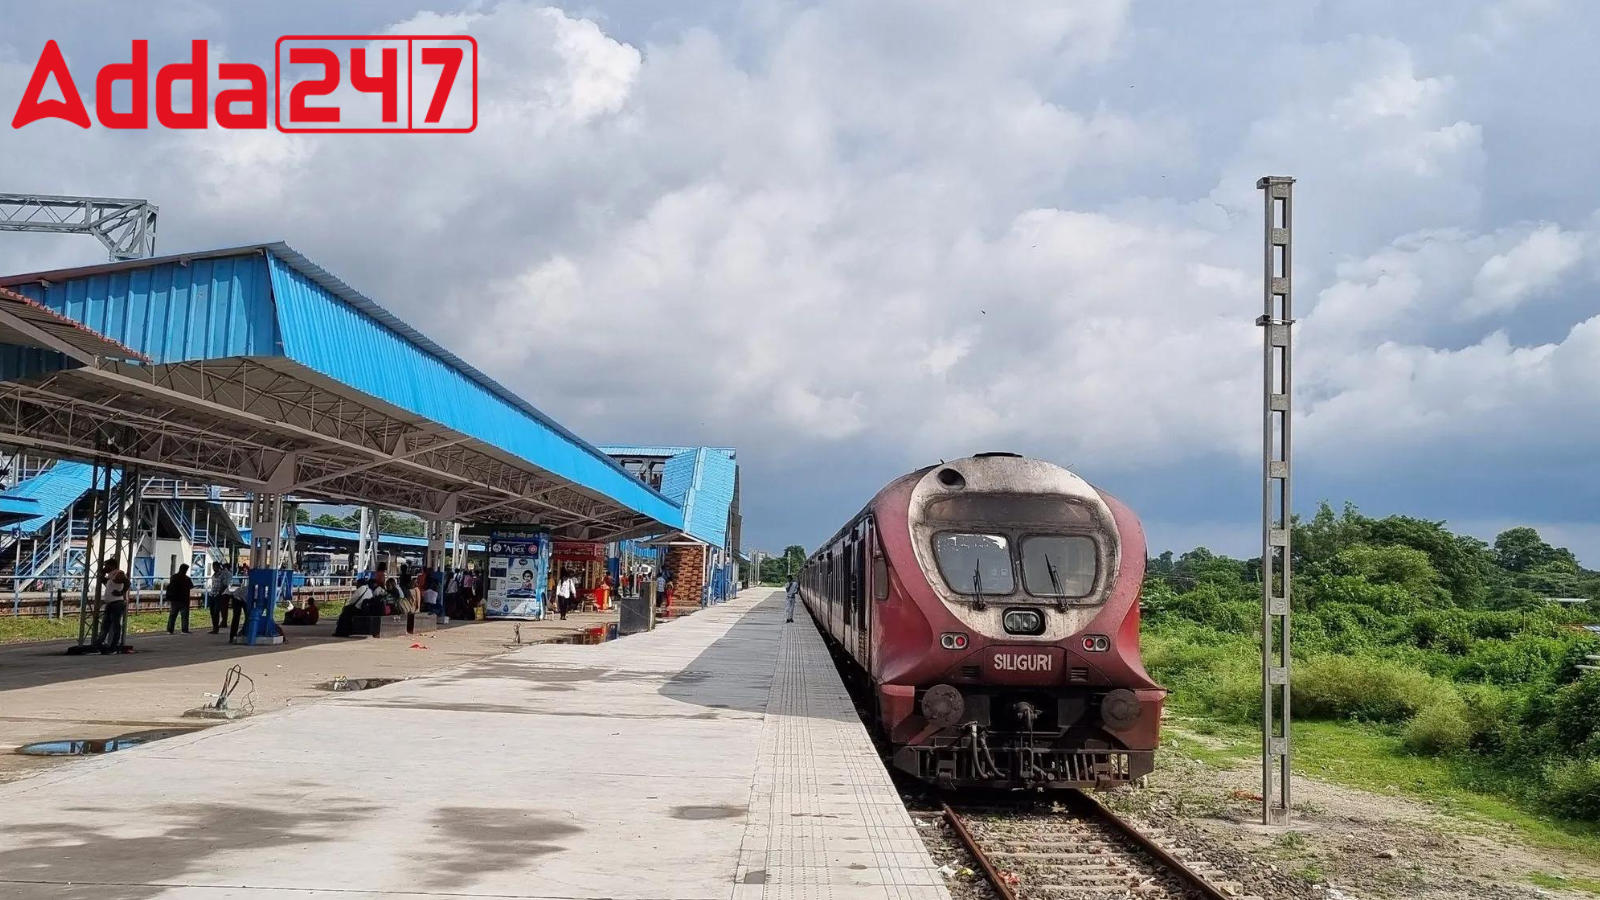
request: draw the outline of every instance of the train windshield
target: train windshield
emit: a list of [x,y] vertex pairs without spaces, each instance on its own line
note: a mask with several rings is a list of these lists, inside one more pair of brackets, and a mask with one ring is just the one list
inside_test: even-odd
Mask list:
[[1076,598],[1086,596],[1092,592],[1095,582],[1097,563],[1095,544],[1090,537],[1059,535],[1036,535],[1023,538],[1020,545],[1024,584],[1027,592],[1035,596]]
[[1008,595],[1015,590],[1008,539],[1002,535],[951,532],[936,535],[934,542],[936,558],[942,575],[952,590],[960,594],[972,595],[977,594]]

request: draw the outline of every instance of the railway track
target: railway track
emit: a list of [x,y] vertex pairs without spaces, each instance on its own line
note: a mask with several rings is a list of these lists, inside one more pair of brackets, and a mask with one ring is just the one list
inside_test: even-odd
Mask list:
[[953,807],[946,802],[942,808],[945,819],[1002,900],[1076,900],[1080,898],[1179,898],[1183,900],[1247,900],[1235,884],[1212,882],[1216,874],[1161,845],[1162,835],[1142,832],[1088,795],[1071,793],[1065,801],[1045,807],[1019,807],[999,805]]

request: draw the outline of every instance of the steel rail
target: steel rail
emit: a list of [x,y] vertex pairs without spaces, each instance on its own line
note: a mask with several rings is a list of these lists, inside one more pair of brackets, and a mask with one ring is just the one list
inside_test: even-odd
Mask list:
[[1076,792],[1076,796],[1091,810],[1093,815],[1110,825],[1121,834],[1129,839],[1167,868],[1179,874],[1188,887],[1196,891],[1209,900],[1230,900],[1230,896],[1224,893],[1191,868],[1181,859],[1164,848],[1158,843],[1111,810],[1094,797],[1082,792]]
[[[1178,857],[1094,798],[1086,793],[1074,791],[1075,805],[1081,817],[1103,822],[1119,835],[1127,839],[1163,867],[1179,878],[1185,889],[1209,900],[1231,900],[1230,896],[1212,884]],[[960,842],[975,861],[1002,900],[1019,900],[1016,890],[1006,880],[987,853],[970,832],[962,816],[947,803],[941,803],[943,816],[950,825]]]
[[960,815],[947,803],[942,803],[943,814],[961,842],[981,868],[985,876],[1003,900],[1018,900],[1014,891],[1005,881],[987,854],[977,843],[966,827]]

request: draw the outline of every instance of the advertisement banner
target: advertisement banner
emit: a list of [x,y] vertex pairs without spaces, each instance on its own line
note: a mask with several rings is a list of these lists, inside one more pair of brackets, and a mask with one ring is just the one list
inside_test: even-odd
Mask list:
[[541,619],[545,616],[547,584],[551,546],[548,536],[534,532],[492,532],[488,544],[488,580],[485,604],[485,617],[489,619]]

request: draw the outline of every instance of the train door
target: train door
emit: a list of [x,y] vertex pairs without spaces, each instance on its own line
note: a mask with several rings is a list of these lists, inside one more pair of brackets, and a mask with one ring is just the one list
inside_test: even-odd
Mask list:
[[886,557],[876,531],[875,520],[869,518],[867,537],[868,562],[866,575],[867,595],[863,629],[867,636],[863,665],[869,673],[877,674],[872,665],[875,649],[873,640],[874,622],[878,615],[877,603],[886,600],[889,594],[889,583]]
[[846,601],[844,612],[845,625],[844,636],[844,646],[854,654],[856,628],[856,586],[858,569],[857,562],[857,553],[859,528],[853,528],[847,540],[845,551],[846,566],[845,571],[845,589],[844,594]]
[[828,634],[836,640],[839,634],[838,619],[838,562],[834,548],[830,548],[827,554],[826,585],[825,591],[828,607],[826,620]]
[[853,589],[855,642],[854,655],[863,668],[869,670],[869,631],[867,627],[868,599],[870,594],[868,557],[873,533],[871,519],[866,519],[858,529],[859,537],[854,546],[854,570]]

